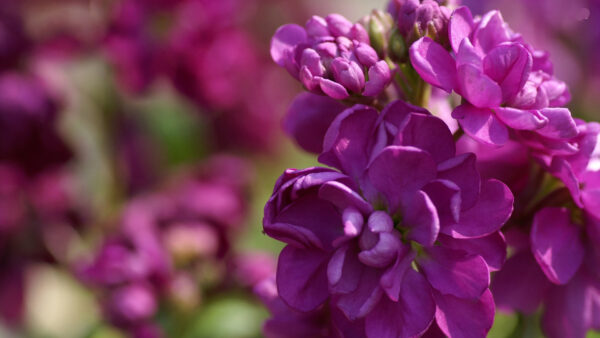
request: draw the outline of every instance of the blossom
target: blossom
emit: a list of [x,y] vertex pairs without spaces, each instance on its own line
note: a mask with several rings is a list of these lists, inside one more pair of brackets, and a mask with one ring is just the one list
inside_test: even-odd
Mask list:
[[245,163],[237,158],[222,156],[215,158],[196,170],[176,178],[165,188],[151,194],[136,197],[128,202],[120,216],[118,232],[106,238],[93,259],[88,262],[80,262],[77,268],[77,274],[83,282],[98,289],[104,295],[102,303],[106,318],[114,325],[137,337],[153,337],[160,336],[160,329],[154,321],[160,303],[168,299],[182,310],[195,309],[200,302],[201,292],[194,277],[200,267],[224,260],[230,255],[231,242],[240,226],[246,210],[243,196],[248,177]]
[[473,19],[468,7],[461,7],[453,12],[448,25],[448,35],[454,56],[428,37],[421,38],[411,46],[410,56],[413,66],[426,82],[449,92],[453,90],[462,96],[465,102],[453,110],[453,117],[457,119],[465,132],[478,141],[493,145],[504,145],[509,137],[509,130],[532,132],[541,142],[556,143],[563,142],[577,135],[576,127],[569,110],[560,107],[569,101],[570,96],[565,84],[552,76],[552,67],[547,54],[535,50],[520,37],[509,29],[498,11],[487,12],[482,18]]
[[384,61],[379,59],[377,52],[370,46],[368,33],[360,23],[353,24],[341,15],[337,14],[331,14],[324,18],[315,16],[308,20],[304,28],[295,24],[289,24],[279,27],[271,41],[271,55],[274,61],[302,83],[308,91],[318,94],[324,94],[335,99],[345,99],[353,95],[361,95],[369,97],[374,97],[380,94],[391,81],[391,73],[388,64]]
[[[369,337],[412,336],[424,333],[435,318],[440,329],[449,336],[467,335],[484,336],[492,325],[495,304],[488,289],[490,272],[501,268],[505,254],[504,239],[499,229],[512,212],[513,197],[507,187],[497,180],[481,180],[475,166],[475,156],[471,154],[456,155],[452,136],[445,123],[424,110],[398,100],[388,105],[380,115],[373,108],[357,105],[345,111],[334,120],[326,134],[320,161],[339,170],[316,167],[300,170],[287,170],[276,183],[274,193],[265,206],[264,229],[268,235],[287,244],[279,256],[277,275],[278,294],[288,306],[300,311],[312,311],[327,302],[343,313],[344,320],[357,325],[364,322],[364,332]],[[336,329],[342,329],[347,325],[333,322]]]

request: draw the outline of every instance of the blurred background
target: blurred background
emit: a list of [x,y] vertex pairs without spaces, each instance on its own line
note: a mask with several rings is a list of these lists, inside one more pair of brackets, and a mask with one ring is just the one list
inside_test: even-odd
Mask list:
[[[278,176],[286,169],[316,165],[316,157],[301,151],[284,136],[280,120],[301,86],[269,58],[269,41],[276,28],[285,23],[303,24],[311,15],[341,14],[355,22],[374,9],[385,9],[386,1],[336,0],[2,0],[0,7],[0,337],[260,337],[261,326],[268,313],[253,295],[251,286],[273,274],[280,245],[261,233],[262,212]],[[478,14],[494,8],[501,9],[506,21],[536,46],[551,53],[557,75],[569,84],[573,98],[570,108],[575,115],[592,121],[600,116],[600,0],[496,0],[464,0]],[[490,336],[505,337],[516,327],[516,318],[500,315]]]

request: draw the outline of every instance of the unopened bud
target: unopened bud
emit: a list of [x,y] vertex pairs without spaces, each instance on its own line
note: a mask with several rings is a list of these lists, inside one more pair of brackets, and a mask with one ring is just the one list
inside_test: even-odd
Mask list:
[[394,29],[389,39],[389,48],[388,46],[390,56],[392,60],[402,63],[408,60],[408,50],[404,38],[400,32],[396,29]]

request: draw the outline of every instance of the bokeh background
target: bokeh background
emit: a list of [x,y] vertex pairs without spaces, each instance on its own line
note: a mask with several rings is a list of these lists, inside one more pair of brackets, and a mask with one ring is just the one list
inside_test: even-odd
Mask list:
[[[123,219],[134,203],[149,197],[177,195],[196,180],[196,171],[202,184],[221,176],[241,194],[240,205],[227,249],[232,261],[211,260],[212,270],[229,269],[233,272],[215,273],[220,278],[234,278],[246,268],[270,271],[281,246],[261,233],[262,210],[278,176],[287,168],[299,168],[317,164],[315,157],[302,151],[286,138],[280,122],[292,98],[303,88],[269,59],[269,40],[278,26],[290,22],[302,24],[312,15],[342,14],[354,22],[374,9],[385,9],[386,0],[333,0],[1,0],[0,5],[0,337],[127,337],[130,333],[107,319],[104,298],[111,294],[82,275],[82,265],[93,260],[109,238],[123,236]],[[539,48],[551,52],[557,76],[569,84],[573,98],[570,108],[575,115],[593,120],[600,119],[600,0],[464,0],[477,14],[494,8],[501,9],[506,21]],[[177,337],[260,337],[261,324],[268,314],[241,277],[237,284],[198,296],[175,292],[174,297],[199,298],[180,316],[173,305],[154,317],[165,327],[182,326],[168,332]],[[500,313],[490,336],[507,337],[517,324],[517,319]],[[248,257],[255,258],[247,268],[231,263]],[[175,236],[174,247],[189,245],[184,239]],[[143,236],[144,229],[135,229],[128,236]],[[215,165],[215,159],[230,159],[225,166]],[[202,190],[208,200],[214,196]],[[532,336],[540,335],[533,327]],[[184,324],[176,321],[185,316]]]

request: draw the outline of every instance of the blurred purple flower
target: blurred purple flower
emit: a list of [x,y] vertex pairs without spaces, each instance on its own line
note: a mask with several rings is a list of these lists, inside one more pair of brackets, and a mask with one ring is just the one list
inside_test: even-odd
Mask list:
[[13,163],[29,174],[33,175],[45,169],[65,163],[73,155],[58,133],[57,128],[58,111],[57,104],[48,94],[42,83],[35,78],[13,73],[5,73],[0,76],[0,127],[3,131],[0,142],[0,161]]
[[304,28],[295,24],[289,24],[279,27],[271,41],[271,56],[278,65],[285,68],[290,74],[301,82],[308,91],[318,94],[324,94],[333,98],[342,100],[348,98],[352,95],[361,95],[369,97],[374,97],[380,94],[391,81],[391,72],[387,63],[379,58],[378,54],[369,44],[369,37],[365,28],[359,23],[353,24],[345,18],[338,14],[331,14],[324,18],[315,16],[308,20]]
[[[494,305],[489,289],[489,272],[501,268],[505,254],[504,238],[498,231],[511,214],[513,198],[507,187],[497,180],[481,180],[475,168],[475,157],[472,153],[456,156],[453,138],[444,122],[418,107],[396,100],[387,106],[380,115],[373,108],[357,105],[345,111],[334,120],[326,134],[320,161],[342,171],[316,167],[303,170],[287,170],[277,182],[272,196],[265,207],[264,228],[268,235],[288,244],[279,256],[277,275],[278,294],[288,306],[300,311],[313,311],[328,300],[354,324],[364,320],[364,333],[370,337],[393,336],[412,336],[424,333],[435,318],[439,327],[447,335],[485,335],[493,321]],[[345,324],[334,324],[338,329],[343,330]]]
[[183,298],[200,296],[192,290],[175,290],[174,287],[196,285],[184,282],[188,272],[194,272],[195,267],[215,261],[225,260],[229,255],[231,242],[240,226],[246,209],[244,191],[249,179],[245,163],[235,158],[222,156],[209,161],[197,170],[176,178],[162,190],[146,196],[140,196],[128,202],[121,216],[119,232],[112,237],[107,238],[92,261],[80,264],[78,274],[83,281],[102,290],[107,296],[108,301],[104,305],[109,320],[115,325],[134,335],[143,327],[152,327],[158,304],[165,300],[171,300],[186,308],[197,306],[199,299]]

